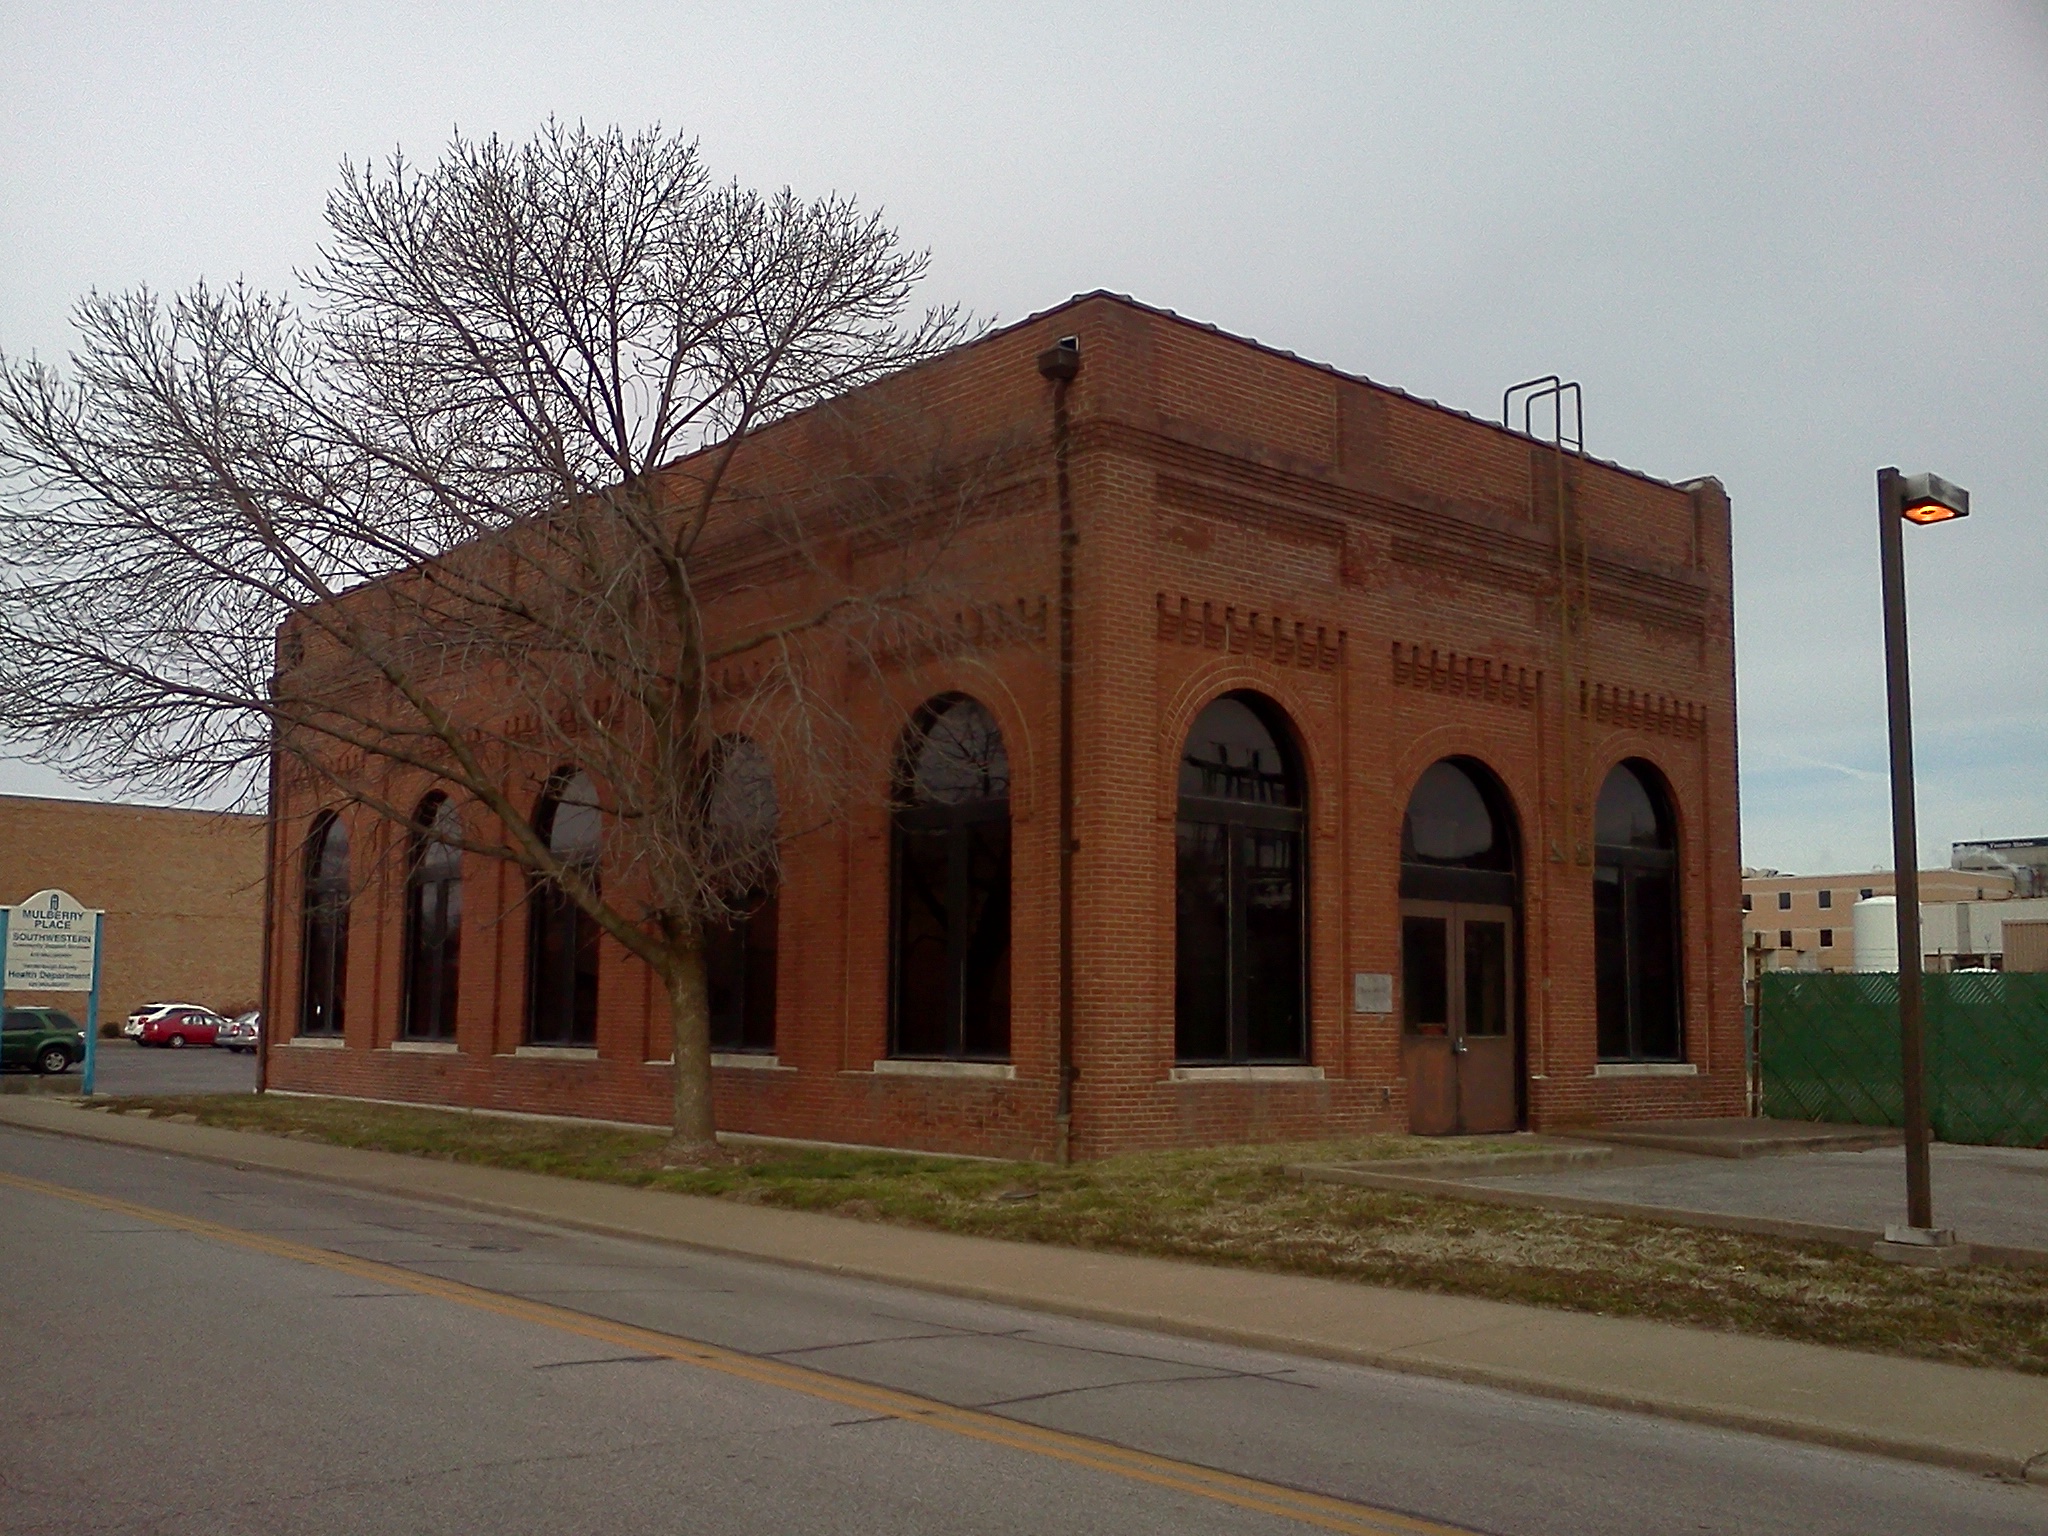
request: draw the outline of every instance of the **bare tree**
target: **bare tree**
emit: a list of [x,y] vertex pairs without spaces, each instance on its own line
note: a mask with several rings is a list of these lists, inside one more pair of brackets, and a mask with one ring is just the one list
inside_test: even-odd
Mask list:
[[[326,210],[330,236],[297,304],[242,289],[87,296],[69,377],[35,360],[0,359],[0,645],[0,730],[75,774],[196,796],[257,798],[265,766],[403,825],[432,783],[488,813],[462,822],[461,847],[519,865],[535,888],[564,896],[663,980],[675,1039],[675,1154],[715,1156],[702,928],[732,912],[777,861],[775,794],[729,745],[744,735],[803,780],[780,786],[781,836],[833,814],[867,771],[845,703],[853,674],[960,637],[945,621],[948,533],[972,512],[987,470],[861,389],[962,339],[957,311],[905,315],[926,259],[847,198],[802,201],[712,184],[690,142],[552,124],[527,144],[455,139],[437,166],[348,167]],[[603,852],[596,860],[531,821],[535,792],[566,762],[594,783]]]

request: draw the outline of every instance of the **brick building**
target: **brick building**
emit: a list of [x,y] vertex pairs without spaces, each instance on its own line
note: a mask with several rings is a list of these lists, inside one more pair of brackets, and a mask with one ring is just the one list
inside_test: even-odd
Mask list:
[[[966,442],[1005,433],[1028,444],[971,534],[987,588],[980,650],[910,663],[867,711],[879,742],[900,738],[900,777],[848,820],[789,839],[774,900],[720,951],[713,999],[720,1126],[771,1135],[1031,1156],[1058,1149],[1062,1019],[1072,1055],[1071,1149],[1080,1156],[1167,1145],[1395,1130],[1482,1130],[1743,1111],[1729,504],[1714,480],[1671,485],[1117,297],[1096,293],[876,385]],[[403,833],[288,785],[281,800],[271,1084],[287,1089],[664,1123],[670,1096],[666,1013],[651,975],[609,940],[571,951],[514,870],[471,856],[407,877],[375,851]],[[1057,650],[1063,512],[1074,529],[1070,917],[1063,1009],[1061,920],[1062,718]],[[536,826],[561,841],[598,834],[578,826],[573,763],[536,788]]]
[[[45,888],[61,888],[107,914],[101,988],[102,1020],[119,1018],[143,1001],[189,1001],[220,1009],[251,1007],[259,993],[262,944],[265,819],[257,816],[9,795],[0,797],[0,899],[16,903]],[[83,1015],[80,997],[16,993],[9,1001],[49,1003]]]

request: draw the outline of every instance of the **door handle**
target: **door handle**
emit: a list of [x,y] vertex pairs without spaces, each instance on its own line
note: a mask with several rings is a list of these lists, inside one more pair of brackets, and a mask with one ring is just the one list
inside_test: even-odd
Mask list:
[[1453,1042],[1452,1049],[1454,1054],[1467,1054],[1469,1050],[1468,1042],[1462,1037],[1460,1037]]

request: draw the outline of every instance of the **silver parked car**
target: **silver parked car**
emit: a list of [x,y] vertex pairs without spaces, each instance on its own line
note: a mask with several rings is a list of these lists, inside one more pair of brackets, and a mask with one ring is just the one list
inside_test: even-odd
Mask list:
[[236,1053],[254,1053],[257,1049],[261,1033],[261,1010],[250,1010],[220,1024],[215,1033],[214,1044]]

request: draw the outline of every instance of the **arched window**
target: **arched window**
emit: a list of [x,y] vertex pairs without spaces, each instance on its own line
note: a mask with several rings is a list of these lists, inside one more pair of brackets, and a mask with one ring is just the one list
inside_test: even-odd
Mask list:
[[894,945],[892,1055],[907,1057],[1007,1060],[1010,1053],[1011,875],[1010,766],[999,728],[985,707],[971,698],[955,695],[932,700],[918,713],[899,770],[894,821],[893,904]]
[[461,816],[452,800],[442,793],[428,796],[416,811],[410,835],[406,890],[402,1033],[407,1039],[454,1040],[459,973],[462,890]]
[[[537,1045],[586,1046],[595,1044],[599,941],[599,926],[555,880],[535,878],[529,892],[528,999],[528,1043]],[[582,872],[584,879],[595,885],[601,842],[601,819],[593,784],[586,772],[565,768],[555,774],[537,804],[533,825],[557,860]]]
[[1677,1061],[1683,1059],[1680,918],[1675,828],[1669,795],[1657,770],[1647,763],[1629,759],[1609,771],[1596,803],[1594,897],[1598,1053],[1601,1059],[1617,1061]]
[[1519,914],[1518,840],[1506,793],[1492,773],[1472,758],[1449,758],[1434,763],[1420,775],[1411,793],[1400,831],[1401,1001],[1403,1060],[1409,1088],[1410,1129],[1417,1134],[1511,1132],[1521,1121],[1517,918]]
[[722,1052],[773,1053],[775,1046],[776,993],[778,950],[778,854],[779,808],[771,765],[759,745],[746,737],[724,737],[716,746],[716,763],[709,791],[707,861],[714,884],[728,893],[729,917],[705,924],[705,958],[712,1050]]
[[1180,760],[1176,855],[1176,1059],[1186,1064],[1297,1063],[1307,1060],[1304,951],[1303,797],[1301,776],[1279,706],[1259,695],[1239,691],[1219,697],[1202,712],[1188,733]]
[[300,1011],[298,1033],[306,1035],[340,1036],[344,1029],[350,889],[349,842],[346,824],[331,811],[318,817],[306,844],[303,875]]

